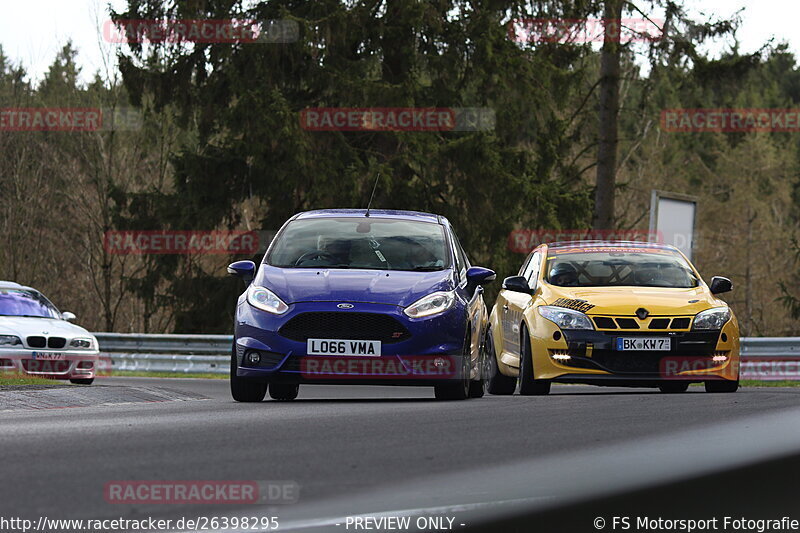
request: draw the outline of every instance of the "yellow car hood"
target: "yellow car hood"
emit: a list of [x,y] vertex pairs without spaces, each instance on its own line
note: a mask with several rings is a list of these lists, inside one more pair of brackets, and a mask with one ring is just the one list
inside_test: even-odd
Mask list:
[[[717,299],[703,286],[685,289],[680,288],[642,287],[585,287],[581,288],[559,287],[546,284],[542,292],[542,298],[547,305],[559,305],[580,310],[590,315],[635,315],[636,309],[643,308],[648,310],[650,316],[669,315],[693,315],[708,308],[726,305],[723,301]],[[579,299],[585,302],[574,302]]]

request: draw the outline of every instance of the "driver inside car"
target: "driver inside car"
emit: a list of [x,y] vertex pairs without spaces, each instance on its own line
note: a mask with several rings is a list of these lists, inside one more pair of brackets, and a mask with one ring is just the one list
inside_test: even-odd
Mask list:
[[319,236],[317,243],[317,247],[319,251],[326,255],[330,255],[332,258],[322,258],[325,264],[336,265],[348,265],[350,262],[350,257],[351,241],[344,239],[333,239],[323,236]]
[[397,267],[410,270],[433,268],[440,268],[441,264],[436,259],[435,255],[428,250],[424,245],[417,242],[411,241],[404,246],[404,254],[403,260]]
[[578,286],[578,273],[574,266],[568,263],[557,263],[551,270],[549,274],[549,280],[551,284],[564,287],[573,286]]
[[296,266],[308,267],[348,265],[350,261],[350,251],[351,245],[350,241],[342,239],[333,239],[323,236],[318,236],[316,243],[316,249],[303,254],[296,260]]

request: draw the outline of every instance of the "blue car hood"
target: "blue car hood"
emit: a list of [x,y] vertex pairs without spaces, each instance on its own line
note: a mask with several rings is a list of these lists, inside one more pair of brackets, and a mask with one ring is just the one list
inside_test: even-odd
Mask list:
[[381,303],[406,307],[425,295],[442,290],[452,290],[454,286],[451,269],[432,272],[425,272],[300,268],[278,268],[262,264],[254,283],[269,288],[288,304],[301,302],[328,301]]

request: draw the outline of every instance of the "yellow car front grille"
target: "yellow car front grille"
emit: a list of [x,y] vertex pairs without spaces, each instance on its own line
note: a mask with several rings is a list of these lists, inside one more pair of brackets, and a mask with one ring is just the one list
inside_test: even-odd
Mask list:
[[685,331],[689,329],[692,321],[692,316],[664,317],[649,317],[641,320],[637,317],[625,316],[592,316],[596,329],[607,331]]

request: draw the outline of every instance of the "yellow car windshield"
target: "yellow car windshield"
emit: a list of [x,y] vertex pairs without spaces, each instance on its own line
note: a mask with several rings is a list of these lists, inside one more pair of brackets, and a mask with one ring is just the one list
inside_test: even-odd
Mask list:
[[546,273],[546,281],[553,285],[569,287],[630,286],[685,288],[697,287],[699,281],[693,270],[682,256],[670,250],[636,251],[632,250],[618,251],[613,250],[599,251],[558,253],[548,257]]

